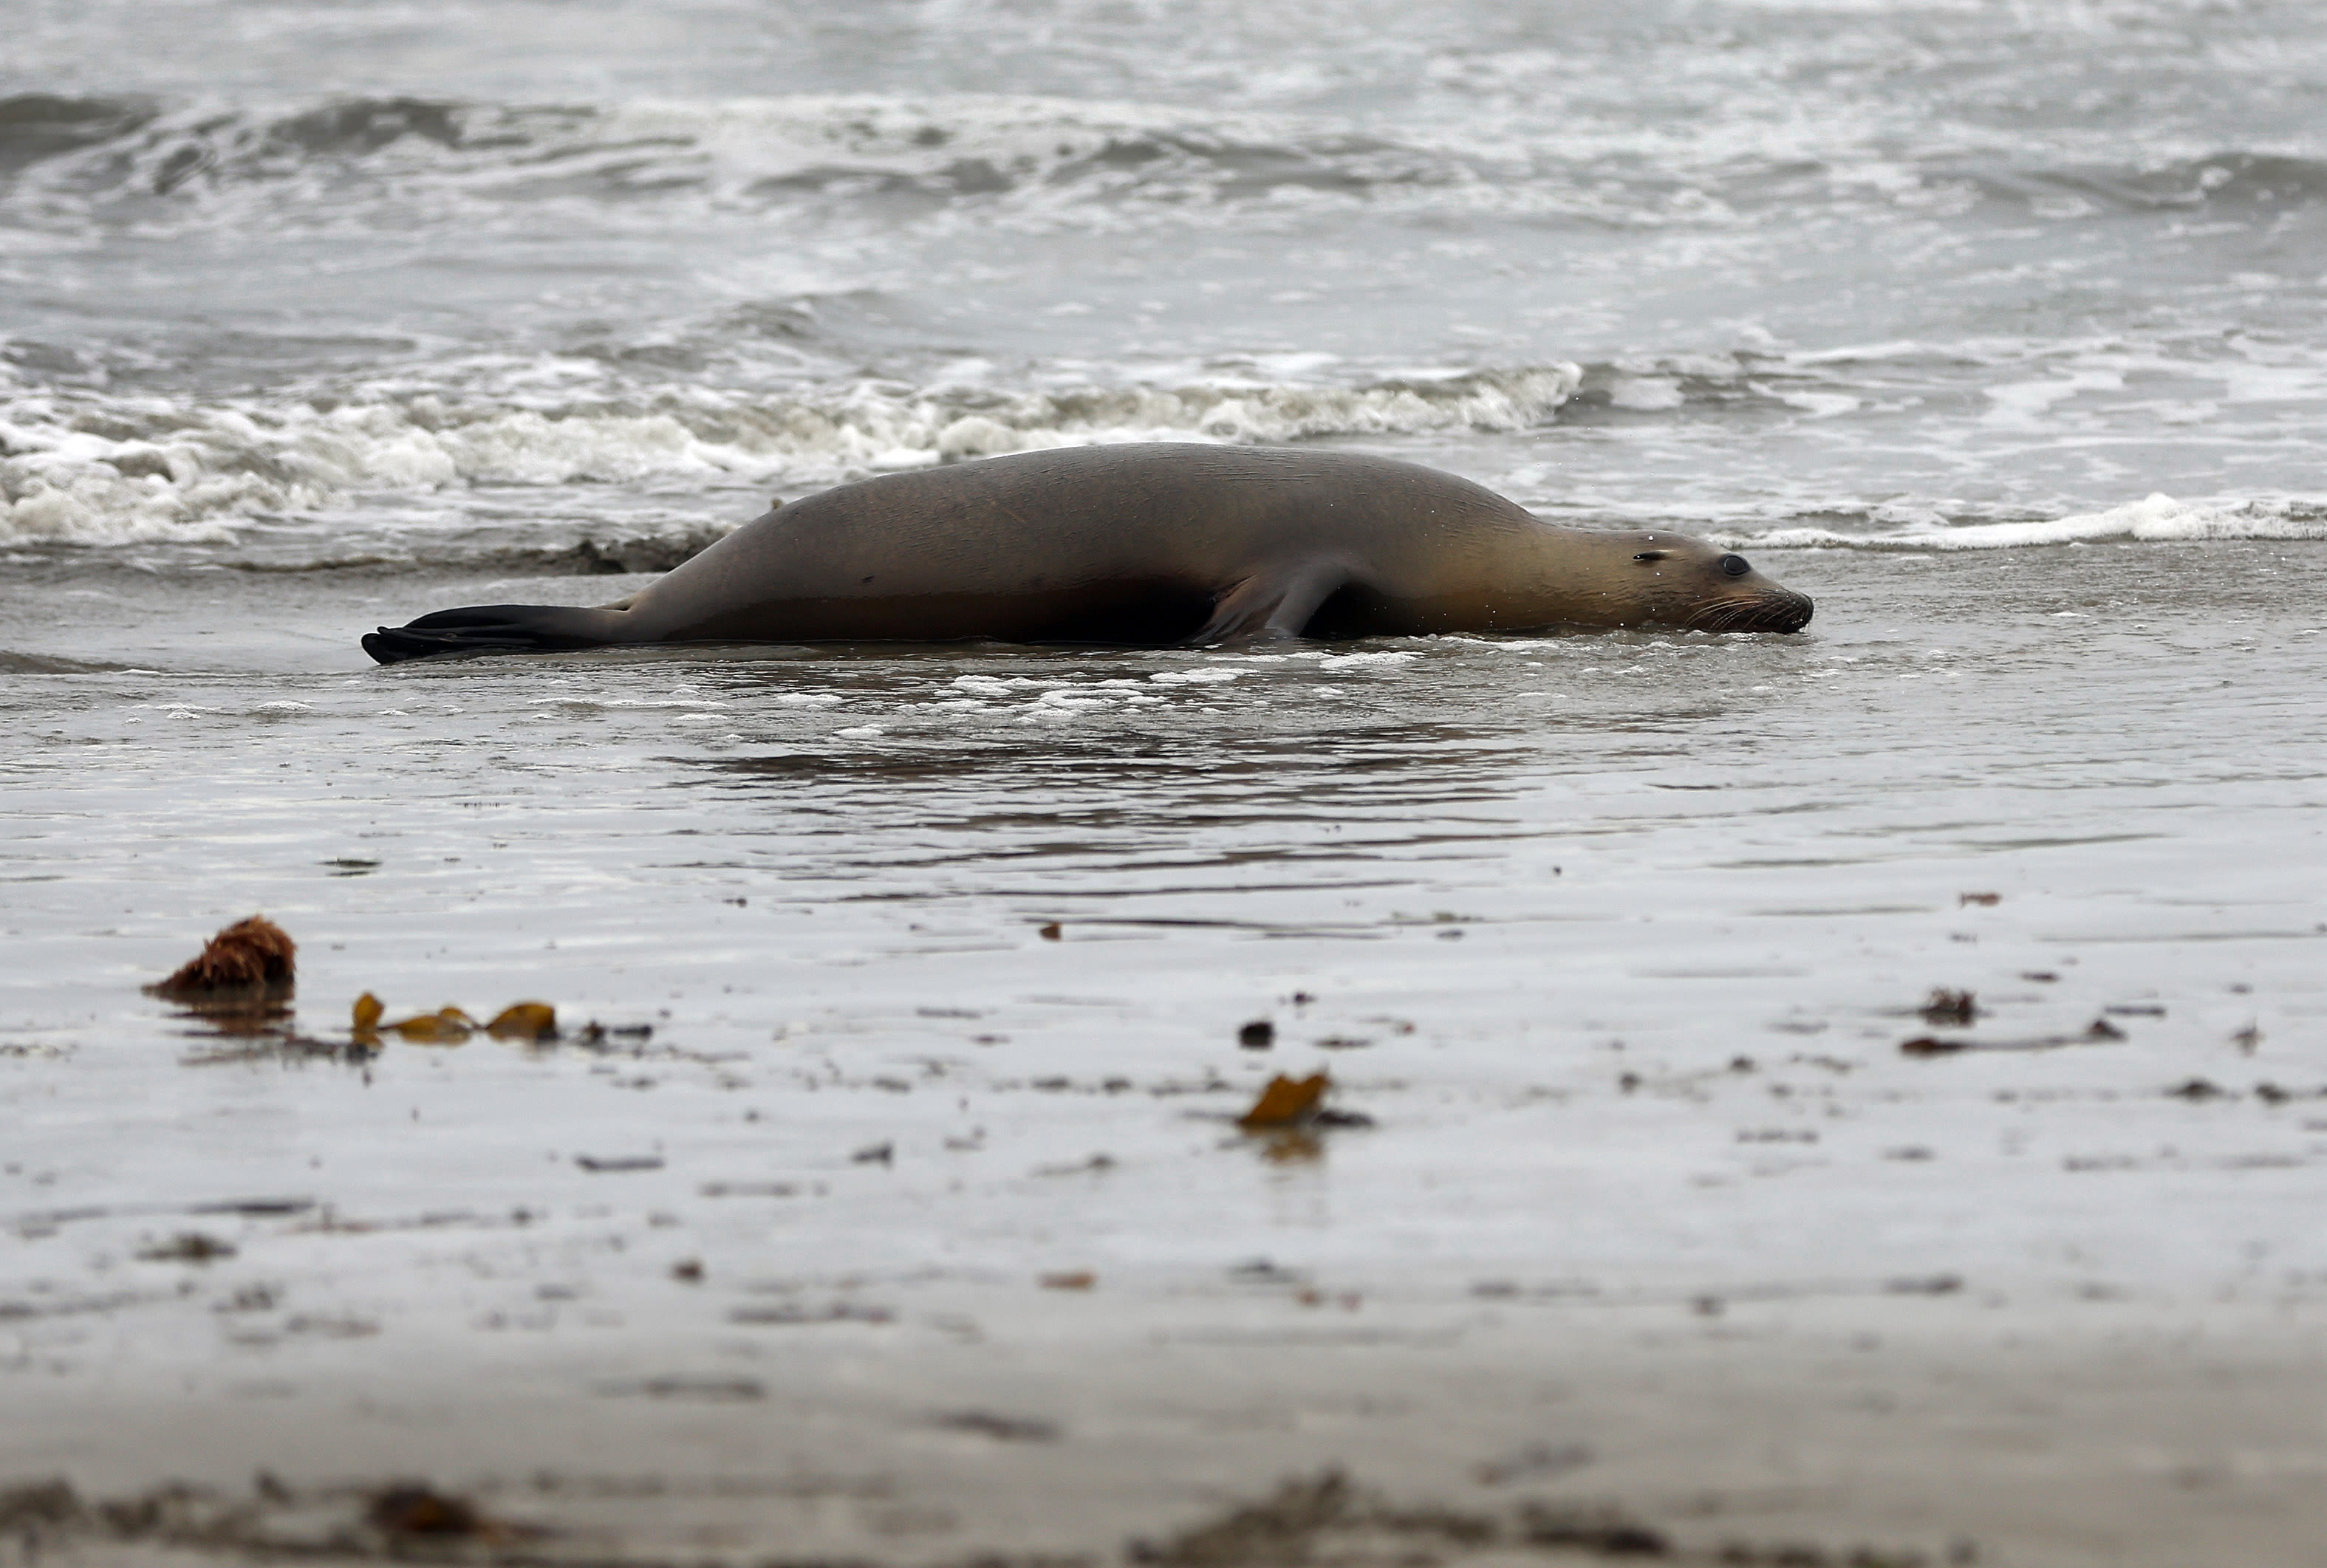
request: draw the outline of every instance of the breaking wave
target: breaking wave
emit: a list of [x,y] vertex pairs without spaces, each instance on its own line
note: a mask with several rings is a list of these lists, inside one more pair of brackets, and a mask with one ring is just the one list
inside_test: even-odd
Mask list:
[[851,202],[963,199],[1096,222],[1126,202],[1170,207],[1484,184],[1498,161],[1489,154],[1398,143],[1297,117],[1202,113],[1164,107],[988,95],[791,97],[704,104],[638,100],[609,105],[503,105],[401,98],[347,98],[280,106],[161,105],[144,99],[66,98],[42,95],[0,99],[0,178],[19,219],[62,221],[113,210],[145,224],[237,219],[254,197],[297,226],[343,226],[360,216],[579,199],[604,208],[693,199],[747,210],[824,196]]
[[1823,527],[1783,527],[1725,536],[1733,544],[1767,548],[1842,548],[1924,552],[1987,550],[2084,544],[2105,541],[2183,542],[2241,539],[2271,540],[2327,539],[2327,504],[2289,499],[2184,502],[2160,493],[2097,512],[2046,519],[1910,526],[1895,533],[1850,534]]
[[417,97],[354,97],[259,104],[26,94],[0,99],[0,214],[32,228],[70,229],[94,219],[168,229],[266,219],[292,230],[395,228],[500,208],[581,201],[607,220],[665,221],[674,204],[734,215],[815,200],[889,212],[968,204],[985,220],[1107,229],[1127,219],[1233,208],[1249,223],[1258,208],[1352,201],[1623,226],[1726,226],[1752,212],[1797,220],[1805,210],[1945,206],[1974,195],[2047,212],[2285,209],[2327,197],[2327,162],[2262,147],[2122,162],[2060,158],[2023,164],[2006,142],[1941,147],[1903,159],[1870,126],[1834,124],[1813,135],[1800,117],[1708,139],[1696,127],[1667,134],[1568,111],[1522,115],[1515,103],[1493,139],[1418,123],[1388,137],[1332,117],[1001,94],[800,94],[712,102],[500,103]]
[[1094,387],[1006,395],[986,390],[930,392],[865,381],[823,396],[769,397],[679,387],[611,402],[531,408],[459,403],[428,394],[349,402],[212,402],[51,390],[0,395],[0,544],[222,543],[247,521],[334,506],[359,493],[492,485],[621,484],[664,476],[720,476],[776,483],[827,482],[873,472],[1047,447],[1143,439],[1273,444],[1325,436],[1388,436],[1452,431],[1511,432],[1547,424],[1582,379],[1578,367],[1562,365],[1415,377],[1341,387],[1225,379],[1182,386]]

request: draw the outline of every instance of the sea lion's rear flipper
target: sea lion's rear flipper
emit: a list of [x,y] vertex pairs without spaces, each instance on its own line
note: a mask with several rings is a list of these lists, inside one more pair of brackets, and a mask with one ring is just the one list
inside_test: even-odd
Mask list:
[[364,650],[381,665],[448,653],[576,649],[627,640],[622,611],[550,606],[499,605],[454,609],[425,615],[401,628],[383,628],[360,639]]
[[1219,598],[1210,619],[1187,642],[1195,646],[1261,639],[1298,637],[1319,607],[1351,580],[1348,568],[1340,562],[1307,561],[1266,569],[1242,581]]

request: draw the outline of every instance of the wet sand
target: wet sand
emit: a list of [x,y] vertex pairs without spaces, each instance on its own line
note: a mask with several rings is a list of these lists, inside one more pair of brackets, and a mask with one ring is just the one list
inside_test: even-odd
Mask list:
[[[439,602],[621,591],[624,578],[414,582],[378,573],[221,574],[207,603],[87,563],[5,590],[8,719],[9,967],[0,981],[0,1479],[68,1480],[79,1507],[11,1537],[97,1562],[182,1552],[421,1550],[362,1522],[379,1487],[422,1479],[503,1527],[445,1550],[560,1561],[936,1563],[1058,1554],[1112,1562],[1136,1538],[1173,1561],[1498,1558],[1663,1542],[1684,1560],[1888,1562],[2297,1563],[2322,1561],[2318,1171],[2327,1151],[2317,901],[2317,546],[2241,545],[1935,557],[1789,554],[1770,563],[1824,606],[1804,637],[1434,639],[1261,655],[796,649],[362,667],[350,632]],[[302,942],[297,1011],[282,1028],[224,1033],[138,991],[254,910]],[[348,1006],[367,989],[404,1013],[554,1001],[564,1039],[348,1051]],[[1233,1122],[1268,1076],[1322,1070],[1357,1125],[1256,1138]],[[1182,1539],[1335,1466],[1359,1488]],[[1923,1015],[1934,988],[1974,993],[1972,1022]]]
[[[1624,1556],[1690,1562],[2070,1564],[2318,1563],[2327,1535],[2320,1339],[2278,1321],[2162,1328],[2028,1322],[1992,1304],[1829,1298],[1731,1305],[1711,1321],[1682,1304],[1610,1310],[1519,1303],[1421,1310],[1397,1301],[1307,1307],[1282,1287],[1126,1302],[1119,1290],[1058,1304],[1001,1287],[952,1293],[953,1321],[769,1330],[752,1353],[705,1357],[694,1336],[605,1336],[593,1350],[546,1341],[488,1359],[344,1346],[294,1388],[258,1378],[210,1394],[119,1386],[14,1403],[3,1460],[12,1474],[70,1473],[90,1508],[152,1494],[156,1476],[195,1483],[153,1523],[123,1530],[95,1517],[42,1533],[42,1561],[150,1563],[186,1549],[360,1556],[431,1549],[550,1562],[1341,1561],[1476,1563]],[[500,1537],[415,1541],[367,1524],[367,1506],[386,1484],[418,1479],[473,1505]],[[1323,1510],[1300,1489],[1344,1475],[1358,1493]],[[1276,1516],[1215,1539],[1202,1533],[1272,1501]]]

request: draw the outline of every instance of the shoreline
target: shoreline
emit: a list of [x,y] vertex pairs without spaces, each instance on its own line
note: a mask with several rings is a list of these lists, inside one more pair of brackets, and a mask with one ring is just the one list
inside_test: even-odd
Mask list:
[[[211,1520],[208,1539],[183,1523],[119,1534],[95,1521],[56,1529],[14,1561],[152,1563],[188,1547],[246,1557],[401,1555],[427,1544],[386,1537],[364,1524],[365,1503],[391,1483],[423,1481],[512,1532],[434,1545],[543,1563],[1298,1561],[1322,1546],[1364,1560],[1456,1562],[1626,1555],[1698,1562],[2189,1565],[2298,1567],[2327,1561],[2327,1357],[2318,1330],[2154,1321],[2029,1336],[2014,1314],[1918,1302],[1870,1311],[1733,1311],[1717,1321],[1659,1309],[1653,1324],[1561,1313],[1476,1321],[1435,1345],[1389,1329],[1338,1343],[1311,1328],[1240,1346],[1192,1341],[1185,1304],[1143,1301],[1116,1327],[968,1339],[941,1330],[812,1326],[718,1377],[674,1378],[671,1362],[610,1347],[604,1358],[544,1343],[527,1355],[425,1359],[416,1375],[372,1340],[361,1368],[302,1375],[295,1387],[229,1398],[14,1379],[0,1463],[7,1486],[62,1477],[88,1506],[190,1483],[175,1517]],[[1313,1506],[1278,1537],[1191,1538],[1290,1487]],[[1587,1539],[1529,1541],[1527,1519],[1619,1522],[1662,1539],[1664,1553]],[[1337,1508],[1314,1507],[1318,1480],[1339,1473],[1355,1489]],[[1159,1343],[1155,1324],[1178,1320],[1177,1341]]]

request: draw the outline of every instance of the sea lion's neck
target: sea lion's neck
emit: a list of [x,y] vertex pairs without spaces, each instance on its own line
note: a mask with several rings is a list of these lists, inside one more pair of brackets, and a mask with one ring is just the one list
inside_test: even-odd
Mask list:
[[1614,533],[1539,522],[1525,539],[1525,565],[1514,574],[1525,602],[1522,613],[1536,625],[1563,624],[1600,628],[1619,628],[1654,623],[1662,585],[1652,566],[1634,560],[1644,547],[1637,532]]

